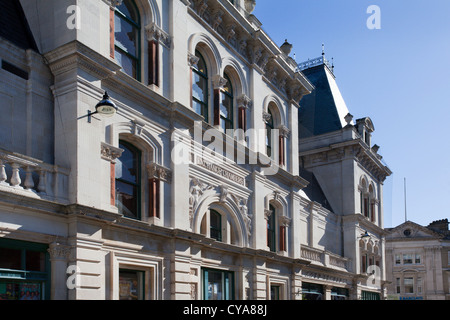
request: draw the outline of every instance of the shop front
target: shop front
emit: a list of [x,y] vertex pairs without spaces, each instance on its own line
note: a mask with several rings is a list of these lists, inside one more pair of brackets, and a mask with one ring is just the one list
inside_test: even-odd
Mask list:
[[49,255],[47,251],[48,246],[41,244],[14,240],[6,239],[0,239],[0,300],[46,300],[50,299],[50,268]]

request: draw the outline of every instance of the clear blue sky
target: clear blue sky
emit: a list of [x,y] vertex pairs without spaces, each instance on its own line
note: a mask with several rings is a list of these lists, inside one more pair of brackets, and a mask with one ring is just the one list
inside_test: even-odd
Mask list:
[[[334,57],[336,80],[350,112],[357,118],[369,116],[373,120],[375,128],[372,141],[381,147],[379,152],[394,173],[384,184],[385,227],[394,227],[405,221],[404,188],[404,177],[407,181],[407,215],[409,220],[425,226],[435,220],[450,218],[450,208],[446,202],[450,197],[450,142],[449,138],[450,116],[450,0],[444,0],[285,0],[258,0],[254,14],[263,24],[263,28],[279,46],[287,39],[293,45],[292,56],[295,52],[297,62],[321,56],[321,43],[325,43],[326,58]],[[381,10],[381,30],[368,30],[366,22],[371,15],[366,12],[369,5],[377,5]]]

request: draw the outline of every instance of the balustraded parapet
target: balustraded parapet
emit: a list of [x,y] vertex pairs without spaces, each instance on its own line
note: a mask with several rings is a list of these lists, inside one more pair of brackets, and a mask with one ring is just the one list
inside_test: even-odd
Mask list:
[[336,269],[344,269],[349,271],[349,259],[327,251],[303,245],[301,245],[301,257],[306,260],[308,260],[315,264],[321,265],[325,267]]
[[23,191],[25,195],[36,196],[42,199],[64,203],[68,201],[68,188],[69,170],[61,167],[45,163],[43,161],[19,154],[6,151],[0,149],[0,190],[9,191]]

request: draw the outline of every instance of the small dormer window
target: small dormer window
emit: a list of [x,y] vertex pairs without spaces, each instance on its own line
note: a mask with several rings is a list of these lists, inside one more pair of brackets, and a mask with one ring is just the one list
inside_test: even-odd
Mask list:
[[369,146],[371,145],[371,134],[366,131],[365,130],[364,139],[365,143]]

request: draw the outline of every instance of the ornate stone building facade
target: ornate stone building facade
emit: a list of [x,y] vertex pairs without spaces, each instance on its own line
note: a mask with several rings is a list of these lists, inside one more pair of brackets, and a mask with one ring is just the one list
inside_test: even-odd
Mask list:
[[387,229],[386,242],[386,266],[387,280],[389,281],[388,292],[389,299],[412,300],[450,300],[450,234],[448,226],[448,219],[435,221],[425,227],[413,222],[408,221],[394,228]]
[[[15,25],[14,32],[2,32],[0,39],[0,91],[2,115],[0,125],[0,296],[19,299],[22,291],[40,299],[166,299],[381,299],[385,297],[384,246],[382,184],[390,172],[369,140],[374,128],[369,117],[354,121],[344,106],[331,69],[324,59],[299,65],[289,56],[291,45],[287,42],[279,48],[261,28],[261,24],[253,14],[255,0],[98,0],[92,1],[54,0],[43,3],[37,0],[15,1],[2,1],[2,14]],[[311,131],[309,109],[338,117],[335,126],[327,126],[322,133]],[[119,109],[112,118],[95,113],[93,109],[104,96]],[[320,110],[322,103],[307,101],[309,96],[326,97],[335,99],[330,110]],[[321,91],[324,80],[329,92]]]

